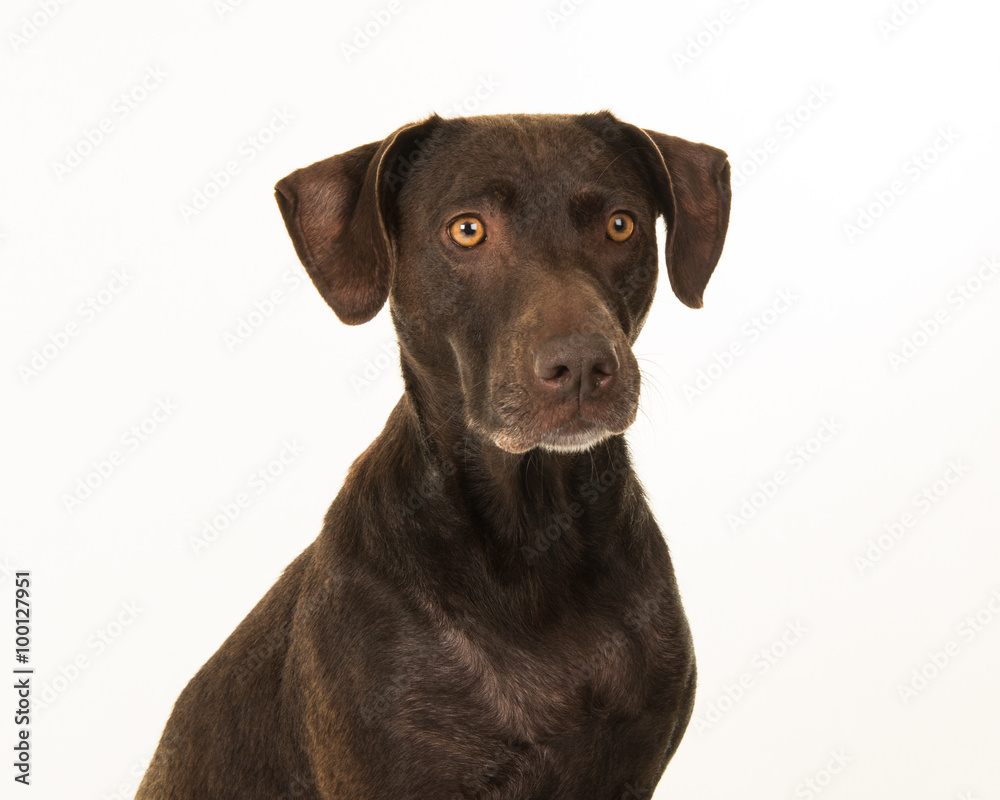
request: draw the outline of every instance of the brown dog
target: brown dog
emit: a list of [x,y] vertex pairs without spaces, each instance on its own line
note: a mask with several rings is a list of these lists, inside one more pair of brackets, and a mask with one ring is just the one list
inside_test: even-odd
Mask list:
[[684,734],[693,706],[696,666],[668,552],[631,467],[623,433],[636,416],[640,376],[631,348],[651,307],[657,275],[655,218],[667,218],[666,264],[673,291],[687,306],[697,307],[723,247],[730,206],[729,165],[722,150],[624,124],[607,112],[590,115],[525,115],[428,120],[293,173],[276,185],[278,203],[297,253],[324,299],[350,325],[370,320],[388,300],[400,343],[405,392],[378,438],[354,463],[320,533],[181,693],[140,789],[138,800],[377,800],[478,798],[529,800],[648,798]]

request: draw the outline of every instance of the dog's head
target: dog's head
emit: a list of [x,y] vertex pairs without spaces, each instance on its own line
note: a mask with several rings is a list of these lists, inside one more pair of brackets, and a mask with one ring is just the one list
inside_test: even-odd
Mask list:
[[371,319],[388,300],[400,340],[406,384],[427,404],[461,410],[468,430],[515,454],[537,447],[560,451],[583,450],[627,428],[635,420],[640,376],[631,348],[649,311],[657,281],[656,217],[663,215],[667,223],[666,264],[671,286],[681,302],[696,309],[720,255],[727,230],[731,194],[727,156],[720,149],[628,125],[606,112],[592,115],[517,115],[428,120],[401,128],[386,138],[293,172],[276,185],[276,196],[295,249],[322,296],[344,322],[354,325]]

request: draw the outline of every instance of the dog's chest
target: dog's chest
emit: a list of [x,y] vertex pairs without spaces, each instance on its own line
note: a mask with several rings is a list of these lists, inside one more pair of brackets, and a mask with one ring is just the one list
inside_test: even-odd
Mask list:
[[441,723],[495,731],[512,738],[536,741],[605,728],[609,720],[623,721],[644,715],[658,704],[656,694],[683,665],[674,658],[667,631],[653,621],[640,627],[627,618],[584,623],[578,618],[536,629],[491,626],[477,620],[437,617],[429,628],[423,627],[423,642],[412,648],[421,658],[408,661],[399,682],[398,714],[416,719],[437,718]]
[[[436,763],[456,775],[458,796],[497,797],[532,797],[552,779],[561,787],[578,787],[565,797],[605,796],[580,789],[587,781],[614,784],[646,774],[662,757],[678,705],[677,684],[671,677],[685,671],[684,658],[673,658],[667,640],[623,622],[582,627],[569,624],[538,631],[536,636],[482,627],[472,622],[443,624],[437,619],[432,633],[394,681],[393,696],[381,721],[409,743],[406,747],[417,763]],[[480,781],[473,788],[461,782]]]

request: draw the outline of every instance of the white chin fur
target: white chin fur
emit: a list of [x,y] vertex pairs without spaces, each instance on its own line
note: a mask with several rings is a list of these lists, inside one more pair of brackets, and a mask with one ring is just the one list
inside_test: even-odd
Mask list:
[[564,453],[583,452],[611,436],[611,432],[604,430],[591,430],[569,435],[556,437],[552,440],[540,442],[538,446],[542,449],[549,451]]

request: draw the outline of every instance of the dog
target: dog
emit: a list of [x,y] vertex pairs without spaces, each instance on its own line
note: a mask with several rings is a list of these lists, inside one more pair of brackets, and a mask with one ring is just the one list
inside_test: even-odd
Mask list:
[[504,115],[446,119],[434,115],[375,141],[293,172],[276,184],[276,198],[296,253],[325,301],[345,324],[363,324],[388,302],[399,342],[405,391],[379,436],[353,464],[315,539],[182,691],[136,796],[138,800],[454,800],[603,800],[650,797],[690,721],[697,678],[692,643],[668,551],[630,463],[624,434],[636,417],[641,377],[632,348],[650,309],[657,280],[656,220],[666,218],[665,264],[672,290],[685,305],[697,309],[726,239],[731,196],[726,152],[634,126],[602,112],[582,115]]

